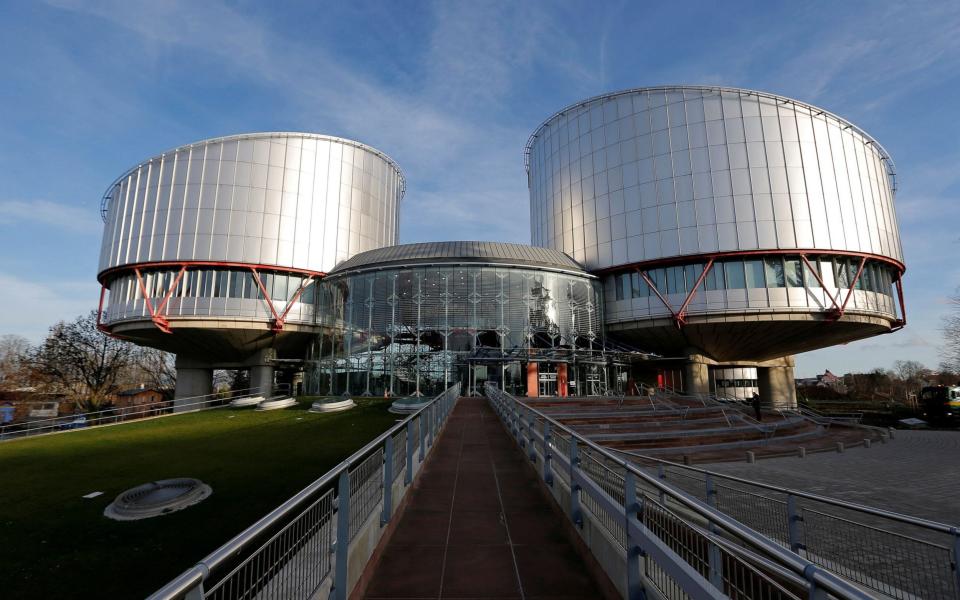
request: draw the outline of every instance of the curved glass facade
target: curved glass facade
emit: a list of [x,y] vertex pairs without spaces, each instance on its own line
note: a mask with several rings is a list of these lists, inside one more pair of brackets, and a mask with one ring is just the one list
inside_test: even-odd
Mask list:
[[436,395],[454,381],[461,381],[465,389],[481,389],[486,380],[501,381],[506,389],[525,395],[530,369],[525,365],[536,361],[541,379],[560,368],[574,389],[604,377],[598,356],[602,354],[602,307],[600,283],[593,276],[540,269],[489,265],[432,263],[415,266],[337,273],[325,278],[319,290],[320,316],[326,326],[310,347],[304,381],[308,394],[353,394]]

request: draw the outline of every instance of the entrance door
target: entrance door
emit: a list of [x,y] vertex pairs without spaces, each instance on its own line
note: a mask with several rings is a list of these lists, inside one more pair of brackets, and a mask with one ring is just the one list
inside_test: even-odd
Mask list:
[[[543,397],[546,396],[555,396],[557,392],[557,374],[554,372],[544,372],[541,370],[539,374],[539,396]],[[541,369],[544,367],[541,364]]]

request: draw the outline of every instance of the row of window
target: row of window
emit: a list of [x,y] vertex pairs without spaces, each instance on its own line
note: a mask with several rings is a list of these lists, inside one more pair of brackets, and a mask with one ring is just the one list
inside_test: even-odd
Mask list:
[[717,388],[758,388],[758,379],[717,379],[715,383]]
[[[715,262],[704,279],[703,288],[709,291],[731,289],[797,288],[819,288],[820,284],[816,276],[804,263],[800,257],[784,256],[769,256],[764,258],[748,259],[729,259]],[[820,257],[808,260],[828,288],[848,288],[856,278],[855,289],[881,293],[892,296],[893,273],[889,267],[876,261],[866,261],[861,276],[857,279],[856,274],[860,266],[860,260],[855,258],[841,258]],[[686,265],[652,269],[645,272],[661,294],[685,294],[693,289],[704,270],[706,264],[697,263]],[[638,271],[613,275],[614,294],[617,301],[656,295]]]
[[[262,299],[264,295],[251,270],[189,270],[184,273],[171,297],[176,298],[231,298]],[[294,295],[307,277],[294,274],[262,272],[257,272],[261,282],[274,301],[287,301]],[[143,283],[147,296],[151,298],[165,298],[180,270],[162,270],[142,273]],[[137,277],[131,274],[115,279],[110,286],[110,303],[114,304],[142,298]],[[303,289],[299,302],[312,305],[315,297],[315,285],[309,285]]]

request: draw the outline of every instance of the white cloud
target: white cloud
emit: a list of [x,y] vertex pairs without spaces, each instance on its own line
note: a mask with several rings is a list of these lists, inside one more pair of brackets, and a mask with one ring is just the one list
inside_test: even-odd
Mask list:
[[94,280],[51,282],[45,282],[24,279],[8,273],[0,273],[0,288],[5,291],[0,297],[0,334],[16,334],[24,336],[34,343],[41,341],[47,333],[50,326],[60,320],[71,320],[96,308],[99,298],[99,284]]
[[98,233],[102,228],[102,224],[96,217],[96,211],[91,211],[90,207],[65,204],[41,200],[26,201],[18,200],[0,200],[0,226],[9,225],[37,224],[77,233]]

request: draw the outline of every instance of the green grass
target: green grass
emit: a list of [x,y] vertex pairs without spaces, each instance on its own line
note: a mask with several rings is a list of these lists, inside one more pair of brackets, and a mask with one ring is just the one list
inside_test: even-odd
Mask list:
[[[308,400],[291,409],[272,412],[222,409],[2,443],[0,447],[0,598],[143,598],[183,571],[394,424],[398,416],[388,413],[389,400],[357,398],[358,407],[342,413],[310,414]],[[122,491],[146,482],[173,477],[195,477],[211,485],[214,494],[200,504],[169,515],[133,522],[118,522],[103,517],[103,509]],[[80,497],[95,490],[105,492],[94,500]]]

